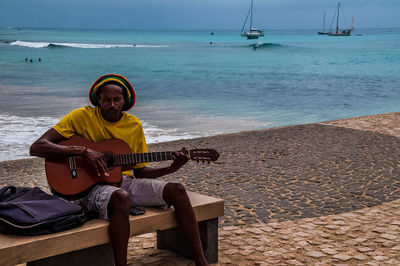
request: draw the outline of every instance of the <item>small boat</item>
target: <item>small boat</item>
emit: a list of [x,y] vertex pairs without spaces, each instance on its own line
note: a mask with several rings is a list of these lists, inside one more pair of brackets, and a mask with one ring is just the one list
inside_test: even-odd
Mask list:
[[352,31],[354,30],[354,17],[353,17],[351,26],[348,29],[342,30],[339,29],[339,19],[340,7],[340,3],[339,1],[337,11],[335,15],[336,17],[336,31],[334,32],[329,32],[328,36],[350,36]]
[[[253,0],[251,1],[251,5],[248,12],[244,23],[241,32],[241,36],[243,37],[247,37],[247,39],[257,39],[264,36],[264,32],[255,28],[253,28]],[[244,30],[246,24],[250,13],[250,25],[249,30],[250,31],[246,32]]]
[[324,11],[323,24],[323,28],[321,32],[316,32],[320,35],[328,35],[329,33],[330,32],[326,32],[325,29],[325,13]]

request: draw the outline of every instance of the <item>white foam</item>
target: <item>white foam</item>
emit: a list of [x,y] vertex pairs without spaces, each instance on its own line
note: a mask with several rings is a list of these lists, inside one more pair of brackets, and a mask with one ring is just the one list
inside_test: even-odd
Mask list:
[[204,134],[192,132],[179,132],[179,130],[175,128],[176,129],[162,129],[159,127],[151,125],[145,122],[142,123],[144,133],[145,133],[147,143],[156,143],[169,141],[181,139],[187,139],[196,137],[201,136],[205,136]]
[[4,115],[0,115],[0,135],[2,136],[0,139],[0,161],[20,159],[29,157],[29,146],[60,119],[57,118],[49,117],[40,117],[36,118]]
[[[0,161],[14,160],[26,158],[30,157],[29,150],[30,145],[41,136],[41,135],[58,122],[60,118],[52,117],[28,117],[4,115],[0,115],[0,134],[3,138],[0,138]],[[176,129],[169,130],[160,128],[143,122],[143,126],[146,137],[147,143],[152,143],[191,138],[196,137],[188,133],[178,133]]]
[[10,45],[19,46],[21,46],[33,48],[45,48],[51,46],[49,45],[77,48],[95,49],[114,48],[134,48],[132,47],[139,48],[158,48],[169,47],[169,45],[150,45],[122,44],[98,44],[76,43],[60,43],[54,42],[56,43],[44,42],[33,42],[19,41],[20,40],[10,43]]
[[28,42],[20,41],[17,41],[10,43],[10,45],[21,46],[29,47],[34,48],[41,48],[48,47],[49,43],[43,42]]

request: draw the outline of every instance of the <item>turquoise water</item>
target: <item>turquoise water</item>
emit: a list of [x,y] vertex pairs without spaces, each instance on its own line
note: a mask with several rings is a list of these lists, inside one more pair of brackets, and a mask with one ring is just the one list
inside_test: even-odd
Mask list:
[[[237,31],[214,31],[214,36],[208,31],[83,30],[65,29],[0,28],[0,134],[7,137],[0,141],[0,160],[27,157],[27,148],[32,141],[70,110],[88,103],[87,94],[92,82],[100,75],[114,73],[125,75],[134,85],[137,96],[137,103],[131,112],[143,121],[148,141],[153,142],[280,126],[314,122],[365,115],[398,111],[400,78],[400,29],[358,29],[356,33],[362,36],[340,37],[318,36],[315,30],[305,30],[265,31],[266,37],[250,41],[241,38]],[[7,152],[10,148],[18,150],[18,154],[10,157]],[[258,48],[254,50],[252,44],[257,44]]]

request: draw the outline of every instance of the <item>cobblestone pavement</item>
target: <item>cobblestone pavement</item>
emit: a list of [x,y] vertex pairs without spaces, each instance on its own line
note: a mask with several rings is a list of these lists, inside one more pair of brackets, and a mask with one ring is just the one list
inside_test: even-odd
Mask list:
[[[215,265],[223,265],[227,264],[236,265],[400,265],[400,199],[377,206],[340,214],[286,221],[279,223],[266,223],[241,226],[224,226],[219,229],[219,262]],[[155,234],[147,234],[131,239],[130,245],[130,265],[192,265],[192,263],[167,251],[161,251],[154,249],[155,243]]]
[[[389,114],[328,122],[230,134],[198,139],[169,142],[150,145],[150,150],[174,150],[184,146],[189,148],[200,147],[214,147],[222,154],[216,165],[191,164],[170,177],[166,180],[181,182],[190,190],[224,198],[226,202],[226,215],[220,219],[219,265],[225,264],[242,265],[336,265],[400,265],[400,184],[398,164],[400,153],[400,129],[392,125],[400,119],[400,113]],[[130,239],[129,251],[130,263],[134,265],[191,265],[191,262],[166,251],[155,250],[155,234],[148,234]],[[41,158],[0,163],[1,183],[44,187],[46,183]]]

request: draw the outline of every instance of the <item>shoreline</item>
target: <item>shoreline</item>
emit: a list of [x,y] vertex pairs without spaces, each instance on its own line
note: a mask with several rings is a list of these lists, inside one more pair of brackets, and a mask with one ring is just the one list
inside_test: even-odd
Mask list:
[[[150,151],[151,146],[157,146],[157,144],[166,143],[170,143],[182,141],[193,141],[204,138],[211,138],[221,136],[228,136],[238,134],[251,134],[255,132],[260,132],[277,129],[287,128],[295,126],[305,126],[315,124],[319,124],[336,126],[367,131],[371,131],[400,137],[400,126],[398,127],[394,126],[397,124],[400,125],[400,112],[389,112],[391,113],[386,113],[363,116],[317,122],[302,124],[297,124],[284,126],[280,126],[260,129],[246,130],[242,131],[197,137],[189,138],[185,138],[165,141],[159,142],[148,143],[149,149]],[[11,160],[0,161],[0,165],[10,163],[16,163],[20,161],[35,159],[39,159],[41,158],[31,156],[33,157],[28,157],[19,159]]]
[[[149,116],[149,109],[145,108],[137,112],[143,116],[141,120],[146,139],[148,144],[164,142],[185,139],[190,139],[232,133],[245,130],[259,128],[266,128],[267,124],[253,121],[244,118],[214,117],[210,116],[206,117],[203,115],[190,119],[187,117],[181,117],[170,123],[163,117],[156,119],[150,125],[145,118]],[[45,132],[60,120],[62,117],[39,116],[25,117],[14,115],[10,116],[4,114],[0,116],[0,134],[3,133],[5,137],[0,140],[0,161],[16,160],[21,159],[29,159],[29,148],[31,144]],[[11,155],[9,150],[14,150]],[[179,115],[175,113],[171,117]]]
[[[263,265],[280,264],[307,265],[319,263],[330,265],[344,263],[348,264],[367,263],[394,265],[400,263],[400,211],[400,183],[397,163],[400,159],[400,128],[395,127],[400,120],[400,112],[307,124],[240,132],[200,138],[179,140],[149,145],[149,150],[174,150],[183,147],[213,147],[222,154],[217,162],[208,166],[192,162],[176,173],[163,178],[168,181],[180,182],[189,190],[225,199],[225,216],[220,218],[219,265],[229,264],[238,265]],[[41,158],[32,158],[13,161],[0,162],[1,184],[21,184],[31,186],[47,187]],[[148,262],[154,265],[163,265],[167,262],[186,265],[190,262],[169,252],[156,249],[155,234],[147,234],[130,240],[129,249],[129,260],[131,264]],[[154,163],[154,166],[163,166],[169,162]]]

